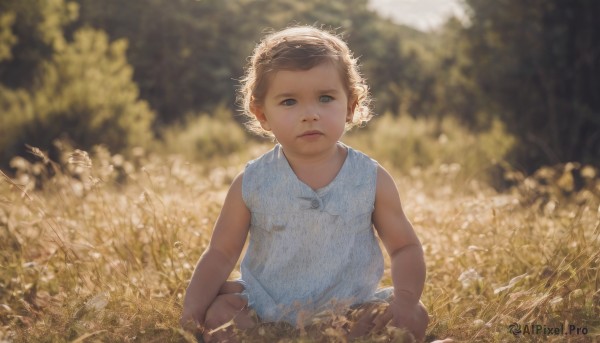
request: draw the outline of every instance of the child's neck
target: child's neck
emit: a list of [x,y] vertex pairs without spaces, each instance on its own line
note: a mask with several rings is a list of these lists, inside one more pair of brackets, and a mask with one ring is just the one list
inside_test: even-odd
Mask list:
[[303,156],[289,155],[284,152],[287,160],[291,168],[298,178],[300,180],[314,190],[320,189],[326,186],[334,180],[343,165],[347,155],[347,148],[340,144],[336,144],[330,151],[314,156]]

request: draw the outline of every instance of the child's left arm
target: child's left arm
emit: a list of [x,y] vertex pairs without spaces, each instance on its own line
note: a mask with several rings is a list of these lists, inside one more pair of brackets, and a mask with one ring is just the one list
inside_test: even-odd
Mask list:
[[425,279],[425,266],[423,250],[420,242],[414,231],[412,225],[405,215],[403,211],[398,191],[390,174],[383,167],[378,167],[375,206],[373,217],[373,223],[391,259],[391,271],[394,290],[394,299],[391,304],[391,311],[393,315],[392,324],[399,327],[404,327],[413,333],[418,340],[423,338],[428,320],[427,315],[419,300],[423,290]]

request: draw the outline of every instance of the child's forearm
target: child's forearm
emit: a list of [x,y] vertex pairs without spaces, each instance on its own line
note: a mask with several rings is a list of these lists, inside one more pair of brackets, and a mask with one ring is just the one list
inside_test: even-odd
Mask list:
[[415,305],[419,300],[423,290],[426,272],[423,250],[420,244],[412,244],[404,247],[394,253],[391,257],[391,271],[395,298]]
[[200,258],[197,264],[187,289],[184,300],[184,306],[190,306],[197,309],[203,318],[206,311],[212,302],[216,297],[221,286],[227,279],[235,266],[235,262],[233,262],[223,254],[216,250],[209,248]]

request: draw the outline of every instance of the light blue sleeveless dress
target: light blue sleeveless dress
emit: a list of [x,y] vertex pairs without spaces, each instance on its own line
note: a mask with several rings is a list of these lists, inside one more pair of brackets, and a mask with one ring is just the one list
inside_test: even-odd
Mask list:
[[383,272],[383,256],[372,226],[378,163],[365,155],[338,142],[348,150],[346,159],[334,180],[323,188],[315,190],[299,180],[291,168],[279,144],[259,158],[248,163],[243,176],[242,197],[251,213],[249,244],[241,265],[241,277],[250,306],[263,322],[285,321],[293,325],[299,325],[315,314],[326,310],[345,307],[376,300],[376,291]]

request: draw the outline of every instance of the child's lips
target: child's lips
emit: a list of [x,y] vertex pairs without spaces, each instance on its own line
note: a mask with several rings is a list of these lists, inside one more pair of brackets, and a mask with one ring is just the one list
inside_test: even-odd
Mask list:
[[322,135],[323,135],[323,133],[317,130],[310,130],[302,133],[299,137],[305,137],[307,138],[312,137],[316,137]]

